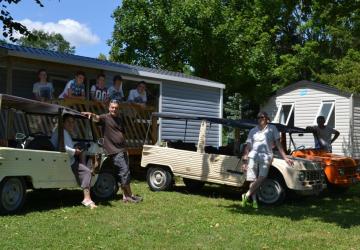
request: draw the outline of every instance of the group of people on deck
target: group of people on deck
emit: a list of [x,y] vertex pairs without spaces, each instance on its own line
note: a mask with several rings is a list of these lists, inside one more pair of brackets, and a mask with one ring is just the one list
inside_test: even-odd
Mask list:
[[[107,103],[111,100],[116,100],[119,102],[137,103],[144,107],[147,102],[146,83],[147,82],[143,81],[138,82],[135,89],[130,90],[128,97],[126,99],[123,90],[123,78],[119,75],[115,75],[113,78],[113,84],[108,89],[106,86],[106,78],[104,74],[99,74],[96,80],[96,84],[92,85],[90,91],[90,99],[102,103]],[[85,84],[84,84],[86,76],[84,72],[79,71],[75,73],[75,77],[66,84],[64,89],[58,97],[60,99],[76,99],[85,100],[86,98]],[[52,83],[48,81],[47,71],[43,69],[38,70],[38,82],[33,84],[33,94],[35,99],[41,101],[46,101],[54,99],[54,88]]]

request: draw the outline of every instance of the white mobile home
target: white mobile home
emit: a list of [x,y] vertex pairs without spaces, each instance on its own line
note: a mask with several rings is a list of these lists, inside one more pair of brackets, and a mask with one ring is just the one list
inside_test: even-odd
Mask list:
[[[352,93],[343,92],[333,87],[326,85],[308,81],[300,81],[276,92],[261,109],[266,111],[274,122],[279,122],[288,125],[303,127],[316,125],[316,119],[319,115],[323,115],[326,120],[326,125],[333,127],[340,132],[340,136],[333,144],[333,153],[334,153],[360,158],[360,96]],[[304,147],[313,144],[313,141],[304,138]]]

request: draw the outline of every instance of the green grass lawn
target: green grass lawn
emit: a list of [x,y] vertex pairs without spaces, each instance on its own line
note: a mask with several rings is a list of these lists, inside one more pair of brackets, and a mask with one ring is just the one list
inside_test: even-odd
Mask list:
[[100,203],[96,210],[90,210],[80,205],[82,194],[80,190],[63,190],[30,192],[22,215],[0,217],[0,249],[43,249],[47,248],[58,249],[164,249],[251,249],[359,249],[360,225],[360,186],[352,189],[343,196],[324,195],[320,197],[304,198],[288,201],[283,205],[275,207],[263,206],[258,211],[240,208],[240,193],[232,189],[215,186],[206,186],[200,194],[189,194],[180,183],[172,192],[151,192],[145,182],[134,181],[133,190],[144,197],[144,202],[140,204],[123,204],[119,194],[116,200]]

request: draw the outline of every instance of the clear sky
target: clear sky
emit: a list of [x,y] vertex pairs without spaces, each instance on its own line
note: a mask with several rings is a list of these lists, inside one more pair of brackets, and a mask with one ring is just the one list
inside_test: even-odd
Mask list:
[[96,57],[101,53],[108,55],[110,48],[105,42],[110,39],[113,31],[114,21],[111,17],[114,10],[121,4],[121,0],[103,0],[99,1],[93,0],[42,0],[45,7],[42,8],[36,4],[34,0],[23,0],[18,4],[11,4],[8,8],[14,19],[24,24],[29,28],[41,29],[48,32],[52,32],[61,33],[67,41],[76,47],[76,54],[91,57]]

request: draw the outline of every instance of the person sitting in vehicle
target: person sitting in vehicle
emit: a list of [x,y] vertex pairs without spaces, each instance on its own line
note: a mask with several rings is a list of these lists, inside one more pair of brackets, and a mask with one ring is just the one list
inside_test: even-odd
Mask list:
[[[314,133],[315,141],[315,148],[323,149],[329,152],[332,152],[332,143],[339,137],[340,133],[340,132],[334,129],[329,126],[325,126],[325,117],[323,116],[318,116],[317,119],[317,126],[310,126],[306,127],[306,131],[307,130]],[[332,134],[335,134],[333,138],[331,138]]]
[[137,88],[135,89],[130,90],[130,92],[128,98],[128,102],[140,104],[141,106],[145,106],[145,105],[147,101],[146,87],[146,83],[144,81],[140,81],[137,85]]
[[47,80],[47,73],[45,69],[40,69],[37,74],[39,81],[33,84],[33,90],[34,98],[39,101],[47,101],[53,99],[53,95],[54,91],[53,84]]
[[122,77],[119,75],[115,75],[113,79],[113,86],[109,87],[108,92],[108,99],[111,100],[116,100],[119,102],[125,101],[124,100],[124,95],[122,87]]
[[92,100],[94,100],[100,102],[106,102],[108,98],[108,91],[105,85],[105,75],[103,74],[99,74],[97,77],[97,81],[95,85],[92,86],[90,91]]
[[75,75],[75,79],[70,80],[66,85],[62,93],[60,94],[59,99],[69,98],[74,99],[79,99],[84,100],[85,98],[85,87],[84,83],[85,79],[85,73],[81,71],[78,71]]
[[[91,198],[90,192],[91,178],[92,177],[91,170],[87,166],[82,163],[80,159],[82,158],[83,153],[80,149],[75,147],[70,134],[74,132],[75,119],[70,115],[65,114],[63,117],[64,135],[64,144],[66,152],[69,154],[71,167],[74,174],[78,183],[83,190],[84,198],[82,202],[83,205],[92,209],[97,207]],[[58,141],[59,143],[58,136],[58,131],[59,130],[55,129],[51,137],[51,141],[55,148],[59,148]]]

